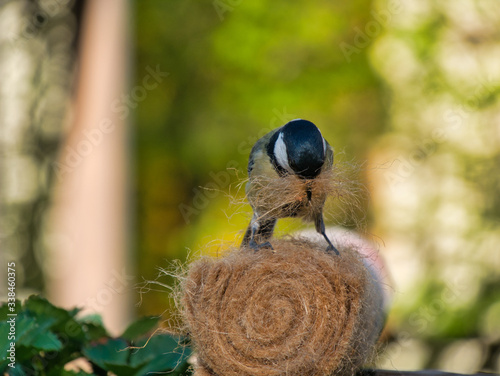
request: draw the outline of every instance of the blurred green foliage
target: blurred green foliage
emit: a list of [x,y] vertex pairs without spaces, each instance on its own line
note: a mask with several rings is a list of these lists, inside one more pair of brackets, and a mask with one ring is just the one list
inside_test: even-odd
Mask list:
[[[237,186],[246,176],[247,158],[253,143],[266,132],[298,117],[314,121],[335,149],[346,154],[347,159],[363,160],[371,138],[378,134],[383,126],[382,94],[379,82],[373,73],[365,53],[354,54],[348,62],[338,44],[344,40],[351,40],[355,35],[354,27],[361,26],[370,19],[370,6],[366,1],[336,2],[240,1],[236,2],[143,0],[135,2],[135,40],[136,56],[135,77],[139,85],[148,67],[157,67],[170,75],[138,105],[136,112],[137,166],[136,185],[139,275],[151,280],[155,267],[165,265],[165,259],[184,258],[188,249],[195,253],[209,248],[215,253],[220,242],[238,242],[249,221],[249,206],[231,204],[228,193],[242,200],[244,189]],[[162,312],[167,299],[164,292],[149,296],[140,309],[142,313]]]
[[[422,368],[429,367],[467,373],[483,370],[500,371],[500,317],[499,313],[500,259],[498,251],[500,238],[500,211],[498,206],[500,141],[498,130],[500,75],[498,68],[499,48],[500,3],[495,1],[480,1],[444,2],[423,0],[416,2],[402,2],[370,49],[371,62],[391,93],[389,129],[378,137],[372,148],[372,163],[388,164],[377,174],[373,174],[373,228],[386,242],[384,249],[389,269],[395,280],[396,297],[388,328],[396,336],[388,359],[382,366]],[[393,2],[389,0],[375,1],[376,12],[385,12]]]
[[33,295],[23,302],[3,303],[0,307],[0,333],[3,339],[0,345],[0,370],[2,374],[15,376],[34,375],[48,376],[95,375],[107,375],[109,371],[118,375],[139,376],[154,372],[164,372],[174,376],[188,374],[189,365],[187,361],[193,350],[182,344],[185,339],[156,331],[159,317],[143,317],[129,326],[119,338],[112,338],[103,326],[99,315],[78,317],[79,309],[66,310],[53,305],[45,299],[37,295]]

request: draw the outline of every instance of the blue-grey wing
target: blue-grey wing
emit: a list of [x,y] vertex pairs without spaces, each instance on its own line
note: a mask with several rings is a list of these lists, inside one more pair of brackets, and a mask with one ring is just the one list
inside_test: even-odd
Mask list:
[[256,161],[261,158],[263,154],[267,155],[267,147],[271,138],[280,128],[276,128],[262,137],[258,140],[256,142],[252,148],[250,153],[247,171],[249,177],[250,177],[255,166]]
[[325,159],[324,168],[330,169],[333,165],[334,159],[334,151],[330,144],[325,140],[326,149],[325,152]]

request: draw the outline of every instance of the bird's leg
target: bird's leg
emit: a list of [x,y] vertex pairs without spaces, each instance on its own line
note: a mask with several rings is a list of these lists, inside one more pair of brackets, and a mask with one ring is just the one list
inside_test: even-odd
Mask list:
[[323,218],[322,212],[319,212],[315,217],[315,221],[314,219],[316,231],[322,235],[324,237],[328,244],[328,246],[326,250],[327,252],[331,252],[333,251],[336,255],[340,255],[339,251],[335,248],[329,239],[326,234],[324,221]]
[[[250,233],[250,238],[248,242],[248,246],[255,251],[257,251],[262,248],[268,248],[273,249],[271,243],[267,241],[263,243],[258,244],[255,239],[258,236],[264,239],[269,239],[272,235],[276,221],[275,219],[267,220],[261,225],[259,218],[259,216],[255,213],[252,219],[249,227]],[[248,235],[248,229],[247,232]]]
[[311,203],[312,197],[312,181],[307,181],[306,184],[306,194],[308,202],[309,203]]

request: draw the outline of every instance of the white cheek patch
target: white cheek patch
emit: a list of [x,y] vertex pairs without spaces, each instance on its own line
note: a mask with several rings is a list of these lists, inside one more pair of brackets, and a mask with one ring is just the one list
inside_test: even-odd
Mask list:
[[280,166],[286,170],[291,173],[293,173],[293,172],[290,166],[289,166],[287,154],[287,149],[285,144],[283,140],[283,135],[284,134],[280,133],[277,140],[276,141],[273,152],[277,162]]
[[319,132],[322,138],[323,148],[324,155],[326,155],[326,151],[327,147],[326,145],[326,141],[322,135],[321,131],[318,129]]

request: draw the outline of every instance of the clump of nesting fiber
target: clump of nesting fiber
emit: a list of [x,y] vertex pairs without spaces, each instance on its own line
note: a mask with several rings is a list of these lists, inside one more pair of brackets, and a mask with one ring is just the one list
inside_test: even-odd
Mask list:
[[340,248],[340,257],[325,252],[325,244],[302,240],[273,240],[274,251],[266,248],[254,253],[248,249],[236,250],[221,259],[201,259],[192,265],[183,284],[182,304],[187,325],[198,354],[197,376],[214,375],[311,375],[352,374],[371,357],[383,323],[382,300],[379,290],[357,252],[349,248]]
[[[325,169],[315,178],[310,180],[302,179],[293,174],[278,177],[274,177],[265,175],[254,177],[251,185],[247,186],[246,193],[247,198],[255,211],[266,217],[281,218],[291,216],[297,216],[309,221],[313,219],[316,213],[321,212],[326,201],[328,203],[325,211],[342,215],[354,216],[366,195],[366,190],[355,176],[360,170],[359,166],[347,163],[335,163],[331,169]],[[308,200],[308,190],[313,194]],[[329,210],[328,206],[335,206]]]

